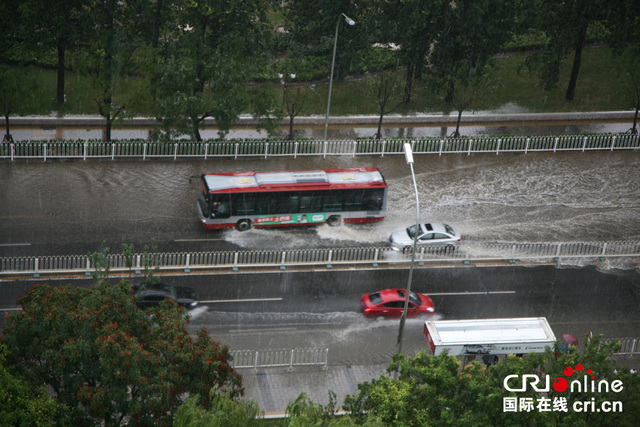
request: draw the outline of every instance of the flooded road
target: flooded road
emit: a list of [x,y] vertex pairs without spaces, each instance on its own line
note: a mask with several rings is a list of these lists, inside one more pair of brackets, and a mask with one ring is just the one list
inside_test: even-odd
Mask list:
[[[344,246],[385,245],[391,231],[415,222],[415,199],[410,171],[403,157],[328,157],[176,161],[1,162],[0,168],[0,256],[68,254],[80,255],[101,250],[102,242],[118,253],[121,243],[132,243],[138,251],[154,240],[160,252],[216,250],[299,248]],[[637,240],[640,236],[640,152],[621,152],[550,153],[457,155],[417,155],[415,165],[422,220],[444,222],[458,226],[465,240],[506,242]],[[190,183],[190,177],[206,172],[333,168],[379,167],[389,186],[387,215],[383,222],[372,225],[261,230],[212,232],[201,228],[196,216],[196,199],[200,190],[197,178]]]
[[[593,133],[622,133],[631,129],[633,120],[627,112],[609,114],[603,113],[587,113],[581,114],[561,113],[544,115],[526,114],[515,116],[509,112],[465,113],[459,130],[461,135],[469,136],[524,135],[559,135]],[[87,116],[55,118],[49,117],[13,119],[12,134],[15,141],[60,139],[65,140],[98,140],[103,138],[104,126],[100,117]],[[451,136],[456,128],[456,116],[446,115],[426,114],[413,116],[386,116],[381,130],[382,138],[441,137]],[[327,134],[328,139],[372,138],[377,132],[378,116],[351,116],[346,118],[332,117]],[[159,128],[145,119],[133,119],[125,124],[116,124],[112,130],[112,140],[138,139],[149,139],[152,131]],[[324,117],[299,117],[294,122],[294,134],[296,138],[324,139]],[[257,139],[269,137],[266,132],[257,130],[255,121],[244,116],[226,135],[227,139]],[[219,137],[217,127],[206,121],[200,132],[203,139],[215,139]],[[286,137],[289,131],[288,122],[277,129],[277,136]],[[191,138],[185,134],[184,139]]]

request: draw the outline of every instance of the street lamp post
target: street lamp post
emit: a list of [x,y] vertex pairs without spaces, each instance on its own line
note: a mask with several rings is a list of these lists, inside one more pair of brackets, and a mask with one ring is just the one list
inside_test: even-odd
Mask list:
[[413,163],[414,163],[411,145],[410,143],[404,143],[404,149],[406,161],[410,166],[413,181],[416,200],[416,221],[411,262],[405,298],[404,308],[400,323],[398,334],[396,349],[397,349],[396,353],[401,353],[402,349],[402,341],[404,328],[408,309],[409,297],[411,290],[413,271],[414,270],[415,256],[417,245],[417,239],[420,227],[419,201],[417,185],[414,172]]
[[355,25],[355,21],[354,21],[343,13],[341,13],[338,19],[335,32],[333,52],[331,69],[329,89],[328,96],[327,107],[325,120],[324,133],[324,139],[325,143],[327,140],[328,120],[329,116],[332,86],[334,69],[336,52],[338,33],[340,22],[342,17],[344,17],[345,21],[351,26]]

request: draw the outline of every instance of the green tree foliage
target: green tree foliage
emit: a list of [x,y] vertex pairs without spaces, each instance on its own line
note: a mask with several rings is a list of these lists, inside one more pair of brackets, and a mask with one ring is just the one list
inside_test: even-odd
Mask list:
[[624,86],[626,96],[635,110],[634,120],[630,132],[634,134],[638,132],[637,127],[638,117],[640,110],[640,2],[633,0],[617,0],[608,18],[608,43],[612,46],[614,54],[621,65],[621,74],[620,79]]
[[538,0],[527,3],[525,12],[528,17],[527,22],[529,27],[544,32],[549,39],[544,49],[529,56],[526,63],[530,69],[536,72],[546,89],[550,89],[556,86],[560,79],[560,68],[569,53],[573,52],[573,63],[565,97],[568,101],[574,99],[577,81],[581,64],[582,54],[587,38],[589,27],[601,21],[605,21],[610,14],[623,13],[624,6],[622,1],[613,2],[606,0],[581,0],[553,1]]
[[301,393],[296,399],[289,402],[286,412],[289,419],[288,425],[292,427],[321,426],[353,426],[357,425],[355,421],[349,417],[336,416],[336,396],[334,392],[329,391],[329,400],[328,405],[324,406],[310,400],[305,393]]
[[380,71],[367,81],[369,94],[376,102],[379,117],[377,130],[374,136],[375,140],[382,138],[381,128],[384,116],[397,110],[400,106],[402,102],[403,84],[397,72],[388,72]]
[[[306,62],[311,62],[316,69],[322,70],[323,77],[328,78],[330,73],[332,55],[335,38],[336,25],[340,25],[339,33],[337,41],[334,78],[338,80],[345,77],[355,62],[359,52],[370,48],[371,41],[369,31],[364,22],[363,14],[367,9],[368,2],[357,5],[351,0],[292,0],[286,5],[284,10],[285,18],[284,29],[286,33],[286,37],[283,43],[290,58],[297,59],[306,58]],[[355,21],[355,26],[350,26],[345,24],[342,13]],[[291,72],[304,76],[303,70],[290,68]]]
[[264,40],[268,39],[265,24],[263,2],[258,0],[226,1],[211,0],[199,2],[184,0],[179,5],[177,17],[178,26],[175,41],[168,46],[169,54],[159,82],[158,99],[158,119],[162,121],[165,131],[175,127],[179,133],[192,135],[197,142],[202,140],[199,129],[205,118],[214,117],[223,136],[247,105],[247,84],[259,56],[264,50]]
[[511,37],[516,14],[517,2],[505,4],[502,0],[490,0],[482,2],[470,0],[460,0],[453,2],[444,1],[438,8],[441,12],[434,25],[438,28],[429,57],[430,67],[426,77],[427,85],[449,105],[458,111],[458,123],[454,136],[458,136],[459,121],[463,110],[467,109],[482,95],[489,85],[489,75],[494,55],[499,52],[503,44]]
[[110,248],[105,246],[105,242],[103,240],[103,245],[102,252],[95,252],[87,254],[87,258],[89,259],[95,270],[91,272],[92,278],[97,282],[108,279],[109,274],[111,266],[110,253]]
[[90,17],[88,13],[90,0],[54,0],[46,2],[38,0],[28,0],[23,3],[21,8],[23,17],[29,22],[33,24],[25,34],[24,38],[39,49],[52,49],[56,51],[57,62],[56,69],[57,78],[55,99],[57,104],[62,105],[65,101],[65,76],[67,67],[66,58],[68,49],[77,47],[83,37],[83,27],[82,23]]
[[11,370],[6,361],[7,353],[7,347],[0,340],[0,426],[47,426],[54,425],[59,421],[63,424],[72,421],[64,416],[64,407],[51,398],[45,388],[41,386],[37,387],[30,386],[27,382],[17,376],[19,370]]
[[34,96],[35,89],[37,86],[35,80],[29,75],[23,72],[19,68],[0,65],[0,106],[5,120],[5,132],[2,141],[13,141],[10,129],[10,115],[23,111],[28,99]]
[[381,13],[377,14],[376,27],[380,28],[381,41],[385,43],[392,43],[401,47],[397,52],[400,64],[407,68],[404,87],[403,102],[410,103],[414,79],[421,78],[427,66],[427,57],[432,46],[437,37],[440,23],[443,17],[442,13],[450,2],[426,0],[405,0],[394,2],[381,2]]
[[234,399],[242,394],[241,379],[229,364],[229,350],[210,338],[203,328],[194,340],[186,331],[187,318],[182,309],[173,302],[167,300],[159,307],[143,312],[137,309],[131,290],[125,280],[114,287],[101,282],[90,289],[37,285],[17,299],[23,311],[8,316],[2,341],[10,351],[9,362],[20,369],[29,383],[35,387],[44,384],[53,390],[59,402],[64,405],[77,425],[119,425],[129,420],[135,424],[169,423],[173,415],[186,398],[187,394],[204,396],[203,405],[208,409],[214,396],[207,394],[213,385]]
[[99,113],[106,121],[104,136],[105,141],[111,141],[111,131],[113,124],[117,119],[121,118],[126,107],[126,94],[118,89],[125,67],[124,63],[128,58],[129,51],[127,33],[129,28],[124,13],[126,9],[120,6],[118,0],[106,0],[104,1],[95,1],[92,8],[93,12],[89,21],[90,25],[90,34],[86,67],[93,80],[98,93],[94,99]]
[[215,387],[209,392],[211,402],[209,411],[198,405],[199,396],[189,397],[176,413],[173,422],[175,426],[196,427],[200,426],[205,427],[256,426],[262,425],[258,418],[263,414],[254,400],[240,400],[232,399],[228,393],[216,393]]
[[[359,384],[359,394],[345,397],[344,408],[357,423],[381,423],[385,425],[420,426],[429,425],[479,426],[494,425],[514,426],[551,425],[581,426],[596,425],[634,425],[640,410],[640,403],[637,398],[640,392],[640,376],[619,365],[610,357],[619,344],[601,345],[598,338],[588,340],[584,352],[572,347],[568,353],[556,357],[551,351],[541,354],[529,354],[522,357],[511,355],[488,368],[475,361],[463,367],[457,359],[444,354],[434,357],[422,352],[412,359],[396,354],[388,369],[388,375]],[[550,387],[550,392],[541,394],[530,387],[524,392],[511,392],[504,387],[504,380],[509,375],[533,374],[545,379],[549,374],[550,384],[557,378],[565,378],[570,382],[576,379],[583,383],[582,374],[588,371],[596,387],[603,380],[610,384],[618,379],[624,388],[617,392],[611,389],[596,392],[576,388],[561,392]],[[530,399],[534,406],[532,411],[503,411],[504,398]],[[616,412],[596,411],[604,401],[621,402],[623,410]],[[565,412],[552,409],[554,398],[565,398],[569,409]],[[579,411],[573,409],[574,402],[592,402],[596,405],[593,410]],[[548,410],[538,410],[539,399],[548,399]],[[574,369],[573,377],[566,374],[566,367]],[[516,380],[511,387],[519,387],[521,383]],[[544,387],[544,379],[539,385]]]

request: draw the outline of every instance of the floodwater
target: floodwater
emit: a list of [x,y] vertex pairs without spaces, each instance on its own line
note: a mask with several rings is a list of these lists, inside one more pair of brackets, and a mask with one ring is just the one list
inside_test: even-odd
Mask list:
[[[624,240],[640,239],[640,186],[636,185],[640,176],[640,154],[631,152],[621,153],[554,153],[468,156],[464,155],[417,156],[414,168],[418,185],[421,220],[454,224],[459,228],[465,239],[479,241],[533,242]],[[322,226],[315,229],[320,240],[368,243],[385,242],[392,231],[415,222],[415,196],[409,168],[404,162],[404,158],[397,157],[392,159],[332,159],[333,166],[338,167],[373,165],[381,169],[389,185],[387,217],[383,222],[371,225],[332,227]],[[267,249],[274,240],[293,246],[305,247],[309,242],[304,234],[297,239],[291,230],[253,230],[247,234],[234,231],[226,232],[226,238],[241,247]]]
[[[476,124],[461,125],[460,133],[467,136],[522,135],[555,135],[585,133],[618,133],[625,132],[631,128],[631,122],[615,123],[550,123],[531,122],[518,124],[480,126]],[[12,126],[12,133],[14,140],[44,140],[51,139],[82,140],[103,139],[103,127],[76,127],[66,126],[34,127]],[[400,127],[394,126],[385,126],[383,121],[382,138],[437,137],[450,136],[455,130],[455,126],[427,125],[420,125]],[[330,125],[327,135],[327,139],[351,139],[367,137],[373,137],[377,131],[376,126]],[[130,139],[148,139],[152,128],[139,127],[117,128],[112,128],[112,140]],[[248,127],[237,127],[230,130],[225,138],[264,138],[268,136],[265,132]],[[295,138],[324,139],[324,128],[320,126],[309,127],[300,125],[294,127]],[[213,127],[206,127],[200,131],[203,139],[218,139],[218,130]],[[287,136],[288,128],[279,128],[279,136]]]
[[[0,256],[13,256],[19,249],[33,255],[56,253],[85,254],[88,247],[99,251],[102,240],[116,249],[123,243],[134,243],[139,248],[155,239],[161,251],[174,251],[176,241],[184,242],[179,250],[268,249],[375,245],[385,245],[391,231],[415,222],[415,197],[410,170],[402,155],[379,157],[318,157],[226,160],[115,162],[110,161],[34,162],[1,162],[0,168]],[[638,240],[640,235],[640,152],[586,152],[454,155],[415,155],[415,170],[419,194],[421,220],[449,223],[458,227],[464,239],[485,242],[540,242]],[[247,232],[236,231],[212,232],[204,230],[197,221],[195,204],[200,190],[198,179],[188,180],[204,172],[225,171],[335,168],[344,167],[379,167],[389,184],[387,218],[376,224],[308,228],[254,229]],[[217,241],[206,247],[191,247],[189,243],[204,240]]]

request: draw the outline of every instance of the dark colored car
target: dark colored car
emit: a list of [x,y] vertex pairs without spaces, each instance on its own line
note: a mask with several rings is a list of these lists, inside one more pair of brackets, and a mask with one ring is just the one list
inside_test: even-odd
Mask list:
[[[403,314],[406,293],[405,289],[386,289],[363,295],[360,303],[362,312],[366,317],[375,318],[387,317],[388,318],[400,318]],[[423,315],[432,315],[435,311],[433,302],[429,296],[422,294],[411,292],[409,298],[407,317],[417,317]]]
[[157,283],[142,283],[132,286],[135,294],[136,304],[140,309],[145,309],[151,307],[156,307],[166,299],[174,300],[179,305],[187,309],[194,308],[198,303],[198,298],[196,294],[192,289],[185,287],[178,287],[162,282]]

